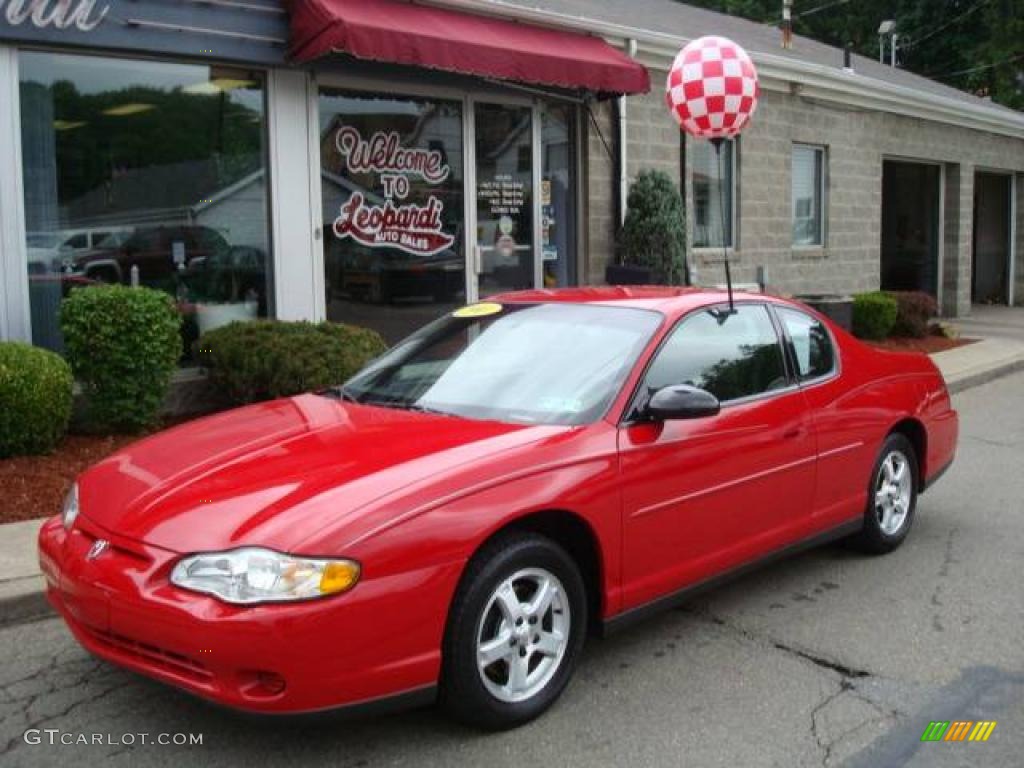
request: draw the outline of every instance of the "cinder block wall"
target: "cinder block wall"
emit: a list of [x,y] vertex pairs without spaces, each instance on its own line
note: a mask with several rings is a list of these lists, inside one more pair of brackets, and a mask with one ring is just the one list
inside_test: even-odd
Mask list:
[[1015,180],[1016,190],[1016,248],[1015,305],[1024,307],[1024,175],[1018,175]]
[[[969,314],[974,177],[975,167],[1024,172],[1024,140],[803,97],[796,87],[789,92],[765,90],[753,120],[738,141],[739,220],[737,248],[731,254],[736,282],[754,282],[759,264],[766,267],[770,285],[788,293],[848,293],[878,288],[880,279],[882,163],[884,159],[918,160],[943,164],[945,175],[943,215],[942,296],[945,314]],[[661,168],[679,180],[682,139],[664,104],[662,90],[664,72],[652,71],[652,93],[627,99],[627,168],[632,179],[641,168]],[[821,249],[793,249],[791,233],[791,149],[794,142],[826,146],[828,156],[826,242]],[[612,252],[612,166],[603,147],[588,125],[588,185],[589,194],[588,259],[590,280],[599,283]],[[703,283],[719,282],[720,251],[688,250]],[[1018,176],[1017,286],[1024,284],[1024,198],[1022,177]],[[612,148],[615,130],[609,104],[594,110]],[[688,171],[685,193],[689,221],[693,219],[692,185]],[[1017,287],[1018,303],[1024,304],[1024,289]],[[599,207],[607,202],[608,215]]]

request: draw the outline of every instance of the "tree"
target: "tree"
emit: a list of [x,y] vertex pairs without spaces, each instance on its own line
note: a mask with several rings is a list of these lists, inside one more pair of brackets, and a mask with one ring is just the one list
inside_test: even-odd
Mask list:
[[[996,102],[1015,109],[1024,109],[1024,0],[843,0],[794,0],[794,32],[839,47],[851,42],[856,53],[875,58],[878,54],[878,26],[885,19],[894,19],[903,41],[898,54],[898,64],[908,70],[980,96],[989,96]],[[781,20],[782,0],[693,0],[690,4],[768,24],[778,24]]]

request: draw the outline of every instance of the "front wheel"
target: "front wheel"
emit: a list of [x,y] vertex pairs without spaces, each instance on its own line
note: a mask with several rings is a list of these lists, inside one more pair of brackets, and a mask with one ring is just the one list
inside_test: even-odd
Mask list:
[[457,719],[476,726],[494,729],[514,727],[533,719],[552,705],[569,681],[583,645],[587,623],[587,604],[584,585],[578,566],[562,548],[548,538],[534,534],[512,533],[496,538],[472,559],[454,600],[445,639],[441,695],[442,704]]
[[915,512],[919,482],[918,460],[913,446],[904,435],[895,433],[887,436],[874,467],[868,489],[868,497],[863,529],[853,540],[856,546],[864,551],[877,554],[887,553],[898,547],[908,535]]

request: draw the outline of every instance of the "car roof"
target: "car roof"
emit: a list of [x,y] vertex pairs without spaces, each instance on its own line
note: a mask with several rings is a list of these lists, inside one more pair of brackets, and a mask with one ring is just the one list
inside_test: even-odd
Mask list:
[[[614,306],[653,310],[674,315],[704,306],[728,302],[728,292],[723,289],[646,285],[642,286],[591,286],[568,288],[527,290],[504,293],[489,297],[488,300],[503,303],[583,303]],[[783,302],[777,297],[764,294],[734,291],[734,301]]]

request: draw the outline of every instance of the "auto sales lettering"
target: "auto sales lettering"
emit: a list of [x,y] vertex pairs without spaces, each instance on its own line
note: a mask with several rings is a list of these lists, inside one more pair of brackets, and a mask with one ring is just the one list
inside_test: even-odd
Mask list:
[[384,204],[368,203],[364,192],[355,190],[341,207],[339,215],[333,223],[333,231],[338,238],[348,237],[368,247],[394,247],[414,255],[429,256],[451,247],[455,238],[443,232],[443,202],[432,194],[425,203],[403,203],[410,190],[409,178],[419,178],[431,185],[441,184],[449,177],[450,169],[439,150],[402,147],[398,132],[377,132],[367,140],[353,126],[343,126],[336,133],[336,146],[345,158],[349,173],[379,173],[384,195]]

